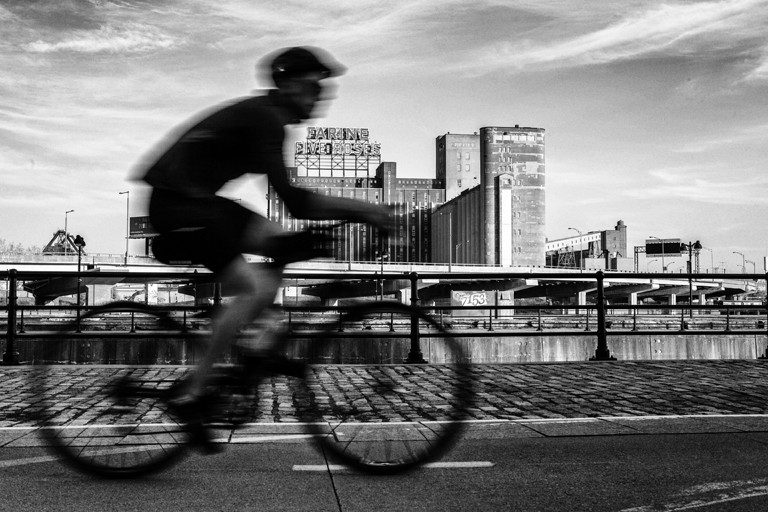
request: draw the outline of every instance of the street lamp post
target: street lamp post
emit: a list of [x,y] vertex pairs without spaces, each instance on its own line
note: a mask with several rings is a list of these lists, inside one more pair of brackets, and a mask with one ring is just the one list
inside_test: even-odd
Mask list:
[[682,250],[687,250],[689,255],[687,266],[689,285],[689,315],[692,319],[693,315],[692,303],[692,274],[693,268],[692,261],[694,250],[697,254],[702,248],[701,244],[698,240],[695,242],[690,242],[687,244],[681,243],[680,245]]
[[129,209],[129,205],[130,191],[122,191],[124,192],[119,192],[119,196],[120,195],[126,194],[126,224],[125,247],[125,252],[124,263],[127,267],[128,257],[128,251],[130,224]]
[[388,250],[385,254],[382,243],[381,249],[376,251],[376,256],[378,257],[380,264],[380,277],[379,281],[380,293],[381,293],[380,297],[383,302],[384,299],[384,280],[383,276],[384,266],[384,261],[385,257],[388,258]]
[[756,265],[754,261],[750,260],[745,260],[745,264],[746,263],[752,264],[753,268],[753,274],[756,273]]
[[580,239],[579,264],[580,273],[581,272],[583,272],[583,234],[579,229],[571,227],[567,229],[576,231],[579,235]]
[[650,263],[654,262],[658,260],[658,258],[651,258],[653,259],[648,259],[646,262],[646,269],[647,273],[649,271],[649,267]]
[[746,263],[745,256],[743,253],[735,251],[733,251],[733,254],[736,254],[742,256],[742,273],[746,273],[745,265]]
[[81,303],[80,299],[81,283],[81,262],[82,250],[87,244],[79,234],[75,238],[74,243],[77,249],[78,256],[76,286],[76,312],[77,316],[76,327],[76,332],[80,332]]
[[72,209],[72,210],[65,211],[65,225],[64,229],[65,233],[64,250],[64,252],[66,255],[69,242],[68,235],[68,214],[73,212],[76,211]]
[[[452,231],[452,211],[448,211],[448,248],[447,252],[448,254],[448,268],[449,272],[451,271],[452,259],[452,253],[451,249],[454,248],[453,242]],[[447,213],[445,212],[437,212],[441,216]]]
[[458,263],[458,250],[464,243],[468,243],[469,241],[470,240],[466,240],[462,242],[460,242],[454,246],[454,264],[457,263]]
[[449,272],[451,271],[451,267],[452,261],[450,248],[452,247],[452,211],[449,211],[449,230],[448,228],[449,234],[448,232],[449,238],[448,251],[449,261]]

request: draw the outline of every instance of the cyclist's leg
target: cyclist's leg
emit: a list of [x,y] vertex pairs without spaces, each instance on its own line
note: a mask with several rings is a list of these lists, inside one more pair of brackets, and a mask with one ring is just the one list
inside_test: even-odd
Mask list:
[[[199,364],[196,373],[189,383],[188,392],[194,396],[202,396],[206,378],[215,361],[234,339],[240,327],[255,320],[265,309],[271,306],[282,281],[282,267],[278,265],[251,265],[241,257],[236,257],[217,271],[217,277],[224,288],[236,291],[236,299],[219,310],[213,320],[213,330],[208,350]],[[241,236],[241,251],[247,253],[263,253],[270,245],[270,239],[283,233],[279,226],[258,215],[253,215]]]

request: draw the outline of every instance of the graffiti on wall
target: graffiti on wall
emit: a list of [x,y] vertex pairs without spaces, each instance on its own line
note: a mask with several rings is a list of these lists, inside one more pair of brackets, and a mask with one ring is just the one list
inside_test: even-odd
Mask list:
[[483,291],[452,291],[452,305],[459,306],[479,306],[488,305],[492,302],[487,293]]

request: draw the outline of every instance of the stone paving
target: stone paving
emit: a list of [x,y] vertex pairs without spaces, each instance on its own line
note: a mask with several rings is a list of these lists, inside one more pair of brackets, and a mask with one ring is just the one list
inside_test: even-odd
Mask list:
[[[768,414],[768,361],[740,360],[699,360],[693,361],[588,362],[474,365],[476,399],[469,416],[476,420],[566,419],[604,417],[659,416],[753,415]],[[32,367],[0,367],[0,427],[31,426],[25,411],[35,400],[28,382]],[[260,413],[256,420],[266,422],[296,421],[289,412],[290,389],[277,378],[265,385],[270,395],[260,397]],[[366,366],[334,366],[335,383],[348,395],[369,394]],[[115,368],[105,367],[72,366],[59,368],[63,380],[62,387],[84,382],[88,374],[111,374]],[[418,384],[428,382],[434,394],[438,394],[445,367],[440,365],[424,365],[410,377]]]

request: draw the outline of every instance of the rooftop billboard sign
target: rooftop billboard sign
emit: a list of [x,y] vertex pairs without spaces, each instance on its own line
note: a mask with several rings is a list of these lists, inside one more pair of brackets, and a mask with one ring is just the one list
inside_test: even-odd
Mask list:
[[648,255],[678,255],[682,253],[681,244],[681,239],[648,239],[645,241],[646,253]]
[[307,127],[307,140],[295,142],[295,155],[328,155],[351,156],[368,156],[379,157],[381,153],[381,145],[377,142],[369,142],[369,129],[363,128]]

